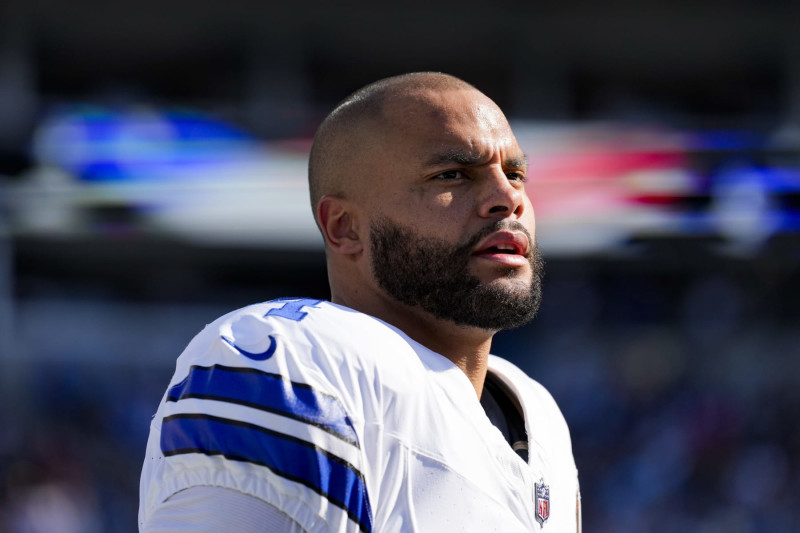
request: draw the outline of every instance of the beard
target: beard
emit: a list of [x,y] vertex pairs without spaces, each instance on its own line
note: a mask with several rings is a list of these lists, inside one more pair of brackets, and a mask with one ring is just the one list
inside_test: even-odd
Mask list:
[[[458,325],[496,331],[518,327],[533,319],[541,304],[544,262],[528,231],[518,222],[498,221],[484,228],[462,244],[453,245],[447,241],[433,237],[425,237],[382,216],[370,225],[370,245],[372,257],[372,271],[380,287],[396,300],[409,306],[419,308],[439,319],[451,321]],[[501,230],[515,230],[524,232],[532,243],[527,258],[530,262],[532,275],[529,283],[491,284],[482,282],[468,271],[474,247],[488,235]],[[519,276],[518,269],[507,267],[502,275],[509,279]]]

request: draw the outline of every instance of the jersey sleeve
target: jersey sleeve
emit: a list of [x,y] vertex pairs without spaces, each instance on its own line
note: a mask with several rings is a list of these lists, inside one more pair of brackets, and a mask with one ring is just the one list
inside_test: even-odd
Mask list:
[[318,300],[288,300],[255,306],[225,317],[204,329],[179,358],[176,373],[153,420],[141,483],[140,530],[162,503],[179,491],[196,486],[226,487],[257,498],[279,509],[307,531],[372,531],[372,512],[363,470],[362,423],[347,383],[347,374],[326,358],[327,349],[316,341],[317,335],[307,333],[306,317],[315,311]]

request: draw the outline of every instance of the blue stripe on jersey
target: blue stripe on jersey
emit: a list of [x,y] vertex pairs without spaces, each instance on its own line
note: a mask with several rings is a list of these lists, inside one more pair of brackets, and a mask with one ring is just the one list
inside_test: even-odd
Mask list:
[[215,365],[211,367],[193,366],[185,379],[168,390],[167,401],[177,401],[188,398],[210,399],[242,405],[278,414],[316,426],[338,437],[347,442],[358,446],[357,437],[351,422],[343,407],[334,397],[315,390],[307,384],[292,382],[279,375],[265,372],[250,368],[230,367]]
[[179,414],[165,417],[162,424],[161,447],[165,456],[193,453],[220,455],[232,460],[243,461],[266,467],[278,475],[307,486],[347,512],[348,516],[366,533],[370,533],[372,526],[372,514],[363,476],[357,469],[342,459],[305,441],[251,424],[207,415],[195,414]]

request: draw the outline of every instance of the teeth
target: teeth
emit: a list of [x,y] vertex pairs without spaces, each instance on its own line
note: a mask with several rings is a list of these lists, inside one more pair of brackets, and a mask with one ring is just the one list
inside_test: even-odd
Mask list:
[[494,250],[498,252],[505,253],[516,253],[516,248],[512,245],[506,245],[502,244],[502,245],[493,246],[488,249],[493,250]]

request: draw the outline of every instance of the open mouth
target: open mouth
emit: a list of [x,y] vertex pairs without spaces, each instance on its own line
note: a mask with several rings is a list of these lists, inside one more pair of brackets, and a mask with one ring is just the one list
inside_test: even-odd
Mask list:
[[500,245],[496,246],[492,246],[482,251],[481,253],[492,253],[509,254],[518,255],[518,252],[515,246],[509,245]]
[[520,232],[508,231],[499,231],[487,237],[472,254],[478,257],[510,266],[517,267],[522,266],[528,262],[527,255],[530,244],[527,235]]

